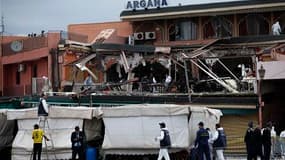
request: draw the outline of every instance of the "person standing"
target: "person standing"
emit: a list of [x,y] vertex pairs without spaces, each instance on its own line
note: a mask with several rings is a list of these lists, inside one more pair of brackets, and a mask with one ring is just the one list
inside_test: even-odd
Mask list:
[[227,141],[226,139],[226,135],[223,128],[219,125],[221,124],[216,124],[216,130],[213,134],[212,141],[213,139],[213,147],[215,152],[216,158],[216,160],[224,160],[224,156],[223,152],[226,146]]
[[271,131],[272,123],[270,122],[268,122],[266,126],[267,127],[263,129],[262,140],[263,147],[264,153],[264,160],[270,160],[271,148]]
[[77,126],[76,125],[74,133],[73,131],[71,135],[72,151],[72,160],[75,160],[78,153],[79,160],[83,160],[83,141],[84,135],[82,131],[81,132],[79,126]]
[[260,157],[261,160],[263,159],[262,143],[262,137],[261,130],[259,126],[258,126],[254,129],[253,134],[253,135],[255,139],[254,144],[255,144],[254,147],[254,157]]
[[204,124],[203,122],[199,122],[198,127],[199,127],[199,131],[198,129],[195,142],[195,148],[197,148],[198,152],[198,157],[199,155],[198,159],[201,160],[205,159],[203,158],[204,154],[205,154],[206,160],[211,160],[209,148],[208,142],[209,138],[209,134],[207,130],[205,129],[204,128]]
[[279,21],[276,21],[272,26],[272,31],[273,35],[280,35],[281,33],[281,27],[279,23]]
[[281,157],[282,155],[285,159],[285,130],[283,130],[280,134],[281,149]]
[[209,135],[208,146],[209,144],[210,157],[214,159],[214,155],[213,144],[214,140],[213,142],[213,135],[210,129],[211,128],[206,128],[207,132],[208,130]]
[[47,95],[43,93],[42,92],[40,99],[39,98],[38,112],[39,122],[39,126],[41,126],[41,128],[45,125],[40,123],[42,122],[43,124],[46,119],[48,115],[49,111],[47,101],[46,103]]
[[164,157],[165,160],[170,160],[170,158],[168,152],[168,148],[172,147],[171,146],[171,141],[169,132],[167,128],[166,129],[166,124],[163,122],[161,122],[159,123],[160,127],[160,136],[156,137],[155,136],[155,141],[159,140],[160,142],[160,148],[159,153],[158,160],[160,160]]
[[40,129],[38,124],[35,124],[34,126],[34,130],[32,132],[32,138],[34,142],[33,147],[33,160],[36,160],[37,154],[38,156],[38,160],[41,160],[42,144],[43,137],[48,141],[50,140],[44,135],[44,131],[41,129]]
[[276,148],[275,150],[276,144],[276,138],[277,134],[276,133],[275,128],[272,124],[271,131],[271,157],[274,157],[275,156]]
[[245,138],[244,136],[244,141],[246,145],[247,155],[247,160],[249,160],[256,159],[254,151],[255,150],[254,147],[255,143],[253,142],[255,141],[254,136],[253,122],[249,122],[248,125],[248,129],[246,131]]

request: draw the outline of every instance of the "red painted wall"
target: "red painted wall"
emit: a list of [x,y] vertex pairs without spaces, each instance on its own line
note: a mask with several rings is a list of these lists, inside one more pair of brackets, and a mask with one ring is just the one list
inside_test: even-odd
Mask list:
[[[51,78],[51,71],[52,65],[50,53],[51,48],[57,48],[58,43],[60,39],[60,33],[48,33],[47,36],[48,42],[48,46],[43,48],[35,49],[28,51],[21,52],[16,54],[2,57],[1,60],[3,67],[3,95],[8,96],[21,96],[27,94],[31,94],[32,81],[32,77],[34,76],[33,66],[37,66],[37,71],[36,76],[39,77],[45,76]],[[23,64],[25,66],[25,70],[20,73],[20,83],[16,85],[16,77],[18,69],[19,64]],[[10,42],[16,39],[13,37],[9,37],[11,38],[7,38],[5,42]]]
[[81,34],[88,35],[88,42],[91,42],[102,30],[107,29],[116,29],[117,33],[117,35],[123,37],[127,37],[133,33],[133,31],[132,26],[130,22],[107,22],[105,23],[99,23],[81,24],[73,24],[68,26],[68,32]]

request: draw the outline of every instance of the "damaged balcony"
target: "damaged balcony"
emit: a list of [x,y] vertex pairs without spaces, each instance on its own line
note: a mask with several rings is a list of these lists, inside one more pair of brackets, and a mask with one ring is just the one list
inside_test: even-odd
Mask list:
[[[192,101],[190,96],[213,95],[219,95],[254,96],[256,92],[255,59],[256,48],[248,46],[244,47],[236,46],[225,47],[222,40],[214,40],[206,45],[185,48],[180,46],[170,47],[159,47],[148,45],[134,45],[120,44],[104,43],[82,44],[69,41],[63,45],[60,50],[65,51],[68,49],[70,55],[78,57],[73,61],[64,65],[70,77],[61,82],[64,91],[79,93],[83,95],[129,95],[138,96],[145,95],[167,96],[174,95],[186,97],[187,101]],[[93,80],[87,83],[84,79],[89,79]]]

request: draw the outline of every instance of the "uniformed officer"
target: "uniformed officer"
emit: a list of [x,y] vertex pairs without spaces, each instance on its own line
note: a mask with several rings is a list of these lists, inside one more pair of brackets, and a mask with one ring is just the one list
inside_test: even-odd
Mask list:
[[199,131],[198,129],[197,134],[195,142],[195,148],[197,148],[198,152],[198,157],[199,155],[198,159],[201,160],[205,159],[203,157],[205,153],[206,160],[211,160],[210,155],[209,144],[208,146],[209,135],[208,131],[205,129],[204,128],[204,124],[203,122],[199,122],[198,127],[199,125]]

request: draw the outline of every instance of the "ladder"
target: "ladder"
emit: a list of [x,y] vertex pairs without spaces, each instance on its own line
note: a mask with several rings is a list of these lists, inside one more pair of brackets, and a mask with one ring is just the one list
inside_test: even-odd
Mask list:
[[[41,128],[44,132],[45,135],[47,135],[47,137],[49,140],[51,144],[51,151],[53,154],[53,156],[51,157],[49,157],[48,147],[49,147],[46,139],[44,137],[44,141],[46,156],[46,160],[50,160],[50,158],[54,157],[53,158],[52,160],[56,160],[57,159],[55,149],[53,140],[51,132],[49,132],[50,130],[50,128],[47,117],[39,117],[39,128]],[[30,158],[30,160],[32,160],[33,154],[33,150]]]
[[[47,117],[42,118],[44,119],[40,118],[39,125],[41,129],[41,124],[43,124],[42,128],[46,136],[47,134],[49,139],[49,140],[51,143],[51,151],[53,154],[54,160],[58,159],[56,157],[56,156],[54,144],[51,132],[49,132],[50,130],[50,128]],[[48,149],[47,141],[45,138],[44,140],[46,152],[47,160],[49,160],[49,156]]]

